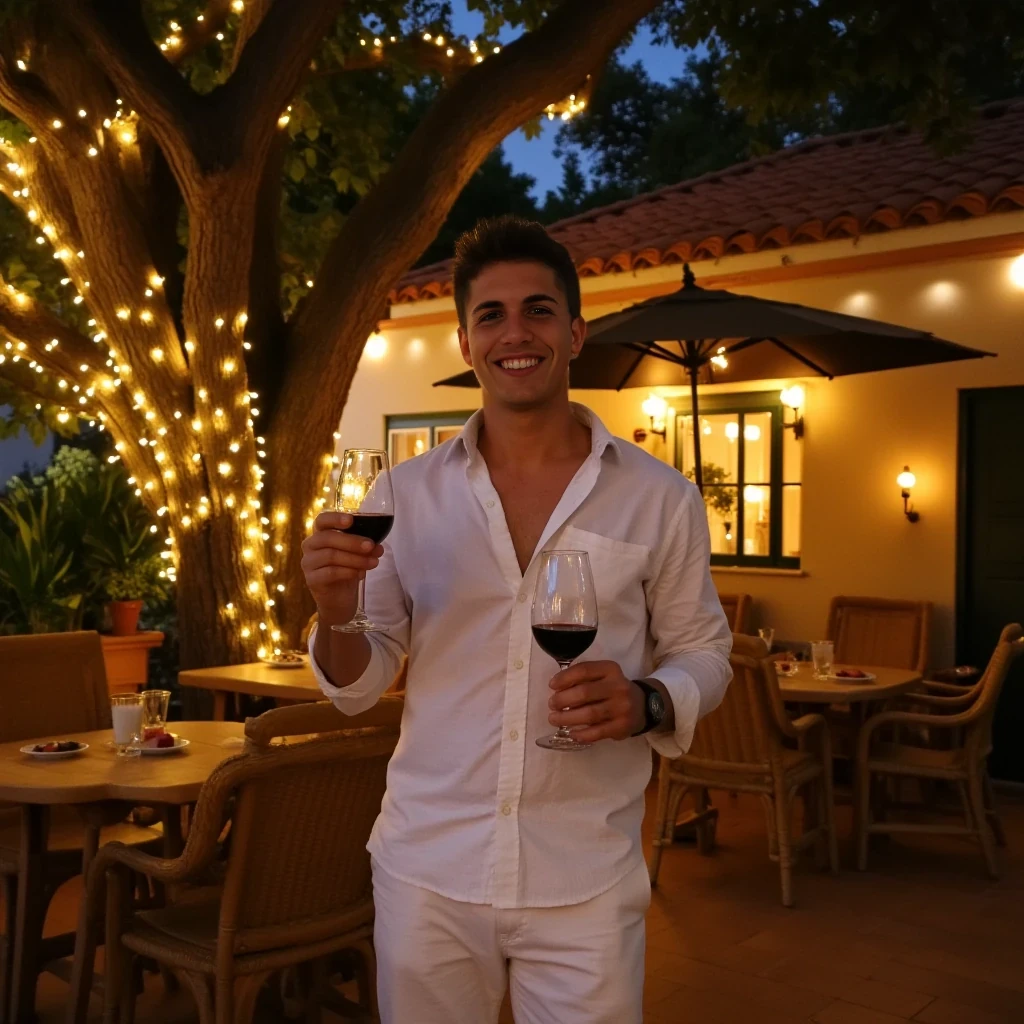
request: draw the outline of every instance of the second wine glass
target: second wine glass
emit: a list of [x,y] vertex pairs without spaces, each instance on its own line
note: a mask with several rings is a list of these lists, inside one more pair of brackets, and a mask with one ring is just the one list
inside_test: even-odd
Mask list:
[[[588,553],[582,551],[547,551],[541,561],[532,612],[532,631],[538,645],[558,663],[561,669],[567,668],[590,647],[596,637],[598,625],[598,605]],[[536,739],[539,746],[556,751],[573,751],[589,749],[589,745],[577,741],[568,728],[563,726],[556,733]]]
[[[336,493],[335,508],[351,516],[352,524],[345,532],[355,534],[379,544],[388,536],[394,524],[394,497],[387,454],[383,450],[365,449],[347,449],[344,453]],[[365,612],[365,574],[359,582],[357,609],[349,623],[331,626],[334,631],[352,633],[381,632],[386,628],[370,621]]]

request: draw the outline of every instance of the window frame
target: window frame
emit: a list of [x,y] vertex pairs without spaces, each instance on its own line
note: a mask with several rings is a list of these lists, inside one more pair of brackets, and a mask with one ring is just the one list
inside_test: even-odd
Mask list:
[[[737,464],[737,508],[742,508],[742,492],[747,483],[745,479],[745,446],[742,442],[745,415],[767,412],[771,414],[771,478],[768,484],[772,513],[769,532],[769,555],[744,555],[745,519],[742,513],[737,516],[736,535],[736,555],[711,553],[710,559],[712,567],[766,568],[798,570],[801,566],[801,558],[782,555],[783,493],[786,488],[800,488],[801,499],[803,480],[786,482],[783,474],[784,408],[778,391],[764,392],[744,392],[699,396],[699,414],[737,414],[740,431]],[[681,409],[676,415],[675,468],[682,474],[685,443],[684,424],[686,415],[692,416],[692,411]],[[801,515],[801,542],[803,521]]]
[[436,436],[438,428],[462,427],[476,410],[435,413],[384,415],[385,447],[390,461],[392,454],[391,440],[393,432],[428,429],[429,444],[427,452],[437,446]]

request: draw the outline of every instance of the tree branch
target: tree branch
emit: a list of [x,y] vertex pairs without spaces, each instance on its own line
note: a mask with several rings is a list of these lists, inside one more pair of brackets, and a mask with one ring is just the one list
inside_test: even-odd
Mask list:
[[372,295],[371,307],[381,307],[386,292],[432,240],[456,197],[488,153],[511,131],[586,82],[588,73],[602,62],[632,25],[656,6],[658,0],[569,0],[547,19],[547,23],[464,75],[437,100],[418,126],[384,179],[355,209],[332,244],[317,275],[318,284],[295,318],[294,332],[307,347],[322,348],[325,361],[336,339],[345,335],[345,321],[351,319],[352,307],[338,295]]
[[31,72],[19,70],[9,59],[7,55],[0,55],[0,104],[12,113],[29,127],[34,134],[49,139],[57,137],[59,131],[53,127],[55,122],[63,126],[62,130],[81,136],[78,125],[70,119],[40,78]]
[[197,154],[203,132],[203,98],[195,93],[152,41],[141,15],[140,5],[129,0],[65,0],[68,21],[93,52],[113,81],[142,116],[147,126],[165,153],[183,187],[199,177]]
[[224,85],[210,96],[217,106],[217,125],[222,151],[262,161],[276,128],[277,120],[308,70],[311,59],[335,20],[343,0],[274,0],[243,49],[235,71]]
[[180,66],[187,59],[210,43],[225,26],[231,11],[230,0],[210,0],[201,16],[202,20],[195,20],[178,35],[181,40],[180,46],[167,51],[168,60],[176,66]]

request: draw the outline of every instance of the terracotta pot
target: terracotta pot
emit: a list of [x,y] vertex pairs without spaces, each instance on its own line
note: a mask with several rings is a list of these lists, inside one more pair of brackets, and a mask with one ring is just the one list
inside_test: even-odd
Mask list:
[[144,601],[138,600],[131,601],[110,601],[109,606],[112,625],[112,633],[116,636],[125,636],[135,634],[137,630],[138,622]]

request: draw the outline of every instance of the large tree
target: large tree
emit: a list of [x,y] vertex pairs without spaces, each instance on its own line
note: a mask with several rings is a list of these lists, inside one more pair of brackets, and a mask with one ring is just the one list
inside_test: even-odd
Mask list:
[[[64,420],[83,416],[103,424],[152,511],[169,517],[177,575],[182,666],[246,659],[277,635],[294,640],[307,611],[297,569],[300,542],[322,498],[336,429],[364,343],[385,311],[388,291],[434,239],[457,195],[506,134],[546,111],[574,111],[611,51],[657,0],[469,0],[485,17],[484,34],[472,40],[454,37],[445,0],[3,0],[0,4],[0,189],[20,219],[0,219],[5,279],[0,281],[0,376]],[[426,74],[444,82],[402,147],[390,152],[394,110]],[[502,48],[495,41],[502,25],[520,28],[519,38]]]

